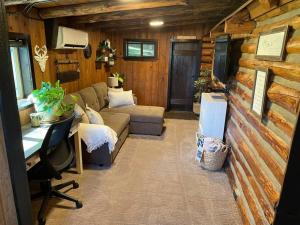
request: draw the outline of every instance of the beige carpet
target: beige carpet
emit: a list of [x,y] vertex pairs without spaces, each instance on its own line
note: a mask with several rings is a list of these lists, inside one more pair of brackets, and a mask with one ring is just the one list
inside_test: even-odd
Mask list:
[[[166,131],[162,137],[140,136],[130,136],[123,146],[112,168],[105,170],[100,170],[96,168],[85,168],[84,173],[80,175],[68,173],[63,173],[64,181],[70,178],[76,179],[80,185],[79,189],[67,191],[67,193],[82,200],[84,206],[80,209],[74,209],[73,203],[52,199],[48,212],[47,225],[180,225],[241,225],[241,219],[226,176],[224,172],[209,172],[201,169],[194,161],[195,151],[195,132],[197,128],[197,121],[166,119]],[[35,214],[39,205],[39,201],[34,201]]]

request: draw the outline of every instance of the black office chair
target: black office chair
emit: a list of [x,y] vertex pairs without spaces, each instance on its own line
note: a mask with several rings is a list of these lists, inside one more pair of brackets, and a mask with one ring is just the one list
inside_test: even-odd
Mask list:
[[73,161],[74,157],[74,152],[68,138],[69,133],[74,117],[69,118],[51,125],[46,135],[41,148],[39,151],[40,160],[41,161],[28,171],[28,177],[30,181],[37,181],[40,183],[41,191],[42,192],[32,195],[32,199],[43,197],[43,201],[40,209],[38,215],[38,219],[39,225],[44,225],[46,221],[45,215],[47,206],[48,200],[53,196],[75,202],[77,208],[82,208],[82,203],[78,200],[73,198],[59,191],[59,190],[68,186],[72,184],[74,189],[78,188],[80,185],[73,180],[59,185],[52,186],[51,179],[54,178],[58,180],[62,179],[61,173],[69,168]]

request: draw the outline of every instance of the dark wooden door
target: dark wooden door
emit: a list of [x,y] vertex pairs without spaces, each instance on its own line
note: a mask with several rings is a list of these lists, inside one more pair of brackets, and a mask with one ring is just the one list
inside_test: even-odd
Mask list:
[[199,41],[194,41],[190,42],[184,41],[186,42],[172,42],[171,58],[170,69],[170,74],[168,108],[170,110],[188,111],[192,111],[193,105],[194,86],[194,82],[197,78],[199,74],[200,43]]

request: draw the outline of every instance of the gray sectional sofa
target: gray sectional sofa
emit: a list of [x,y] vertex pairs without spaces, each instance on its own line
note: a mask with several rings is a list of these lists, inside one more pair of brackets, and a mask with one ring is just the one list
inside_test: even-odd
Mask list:
[[[112,164],[122,145],[126,139],[129,133],[135,134],[154,135],[161,135],[163,131],[164,115],[164,108],[153,106],[143,106],[139,105],[125,106],[114,108],[108,108],[107,86],[105,82],[101,82],[72,94],[73,95],[77,96],[77,104],[85,109],[86,104],[90,107],[99,112],[103,119],[105,124],[113,129],[118,134],[118,141],[112,154],[109,153],[108,145],[106,144],[91,153],[85,152],[85,145],[83,142],[83,159],[85,163],[91,163],[106,167]],[[66,102],[72,101],[70,95],[66,95]]]

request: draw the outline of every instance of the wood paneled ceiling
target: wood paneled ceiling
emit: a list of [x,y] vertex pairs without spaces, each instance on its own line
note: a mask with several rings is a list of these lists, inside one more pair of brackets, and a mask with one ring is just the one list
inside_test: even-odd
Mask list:
[[36,8],[41,19],[58,19],[71,26],[86,27],[108,31],[139,29],[144,29],[149,27],[149,22],[153,20],[164,20],[164,27],[184,26],[194,24],[215,24],[243,4],[247,0],[154,0],[78,0],[6,0],[5,3],[7,6],[16,5],[25,5],[27,10]]

